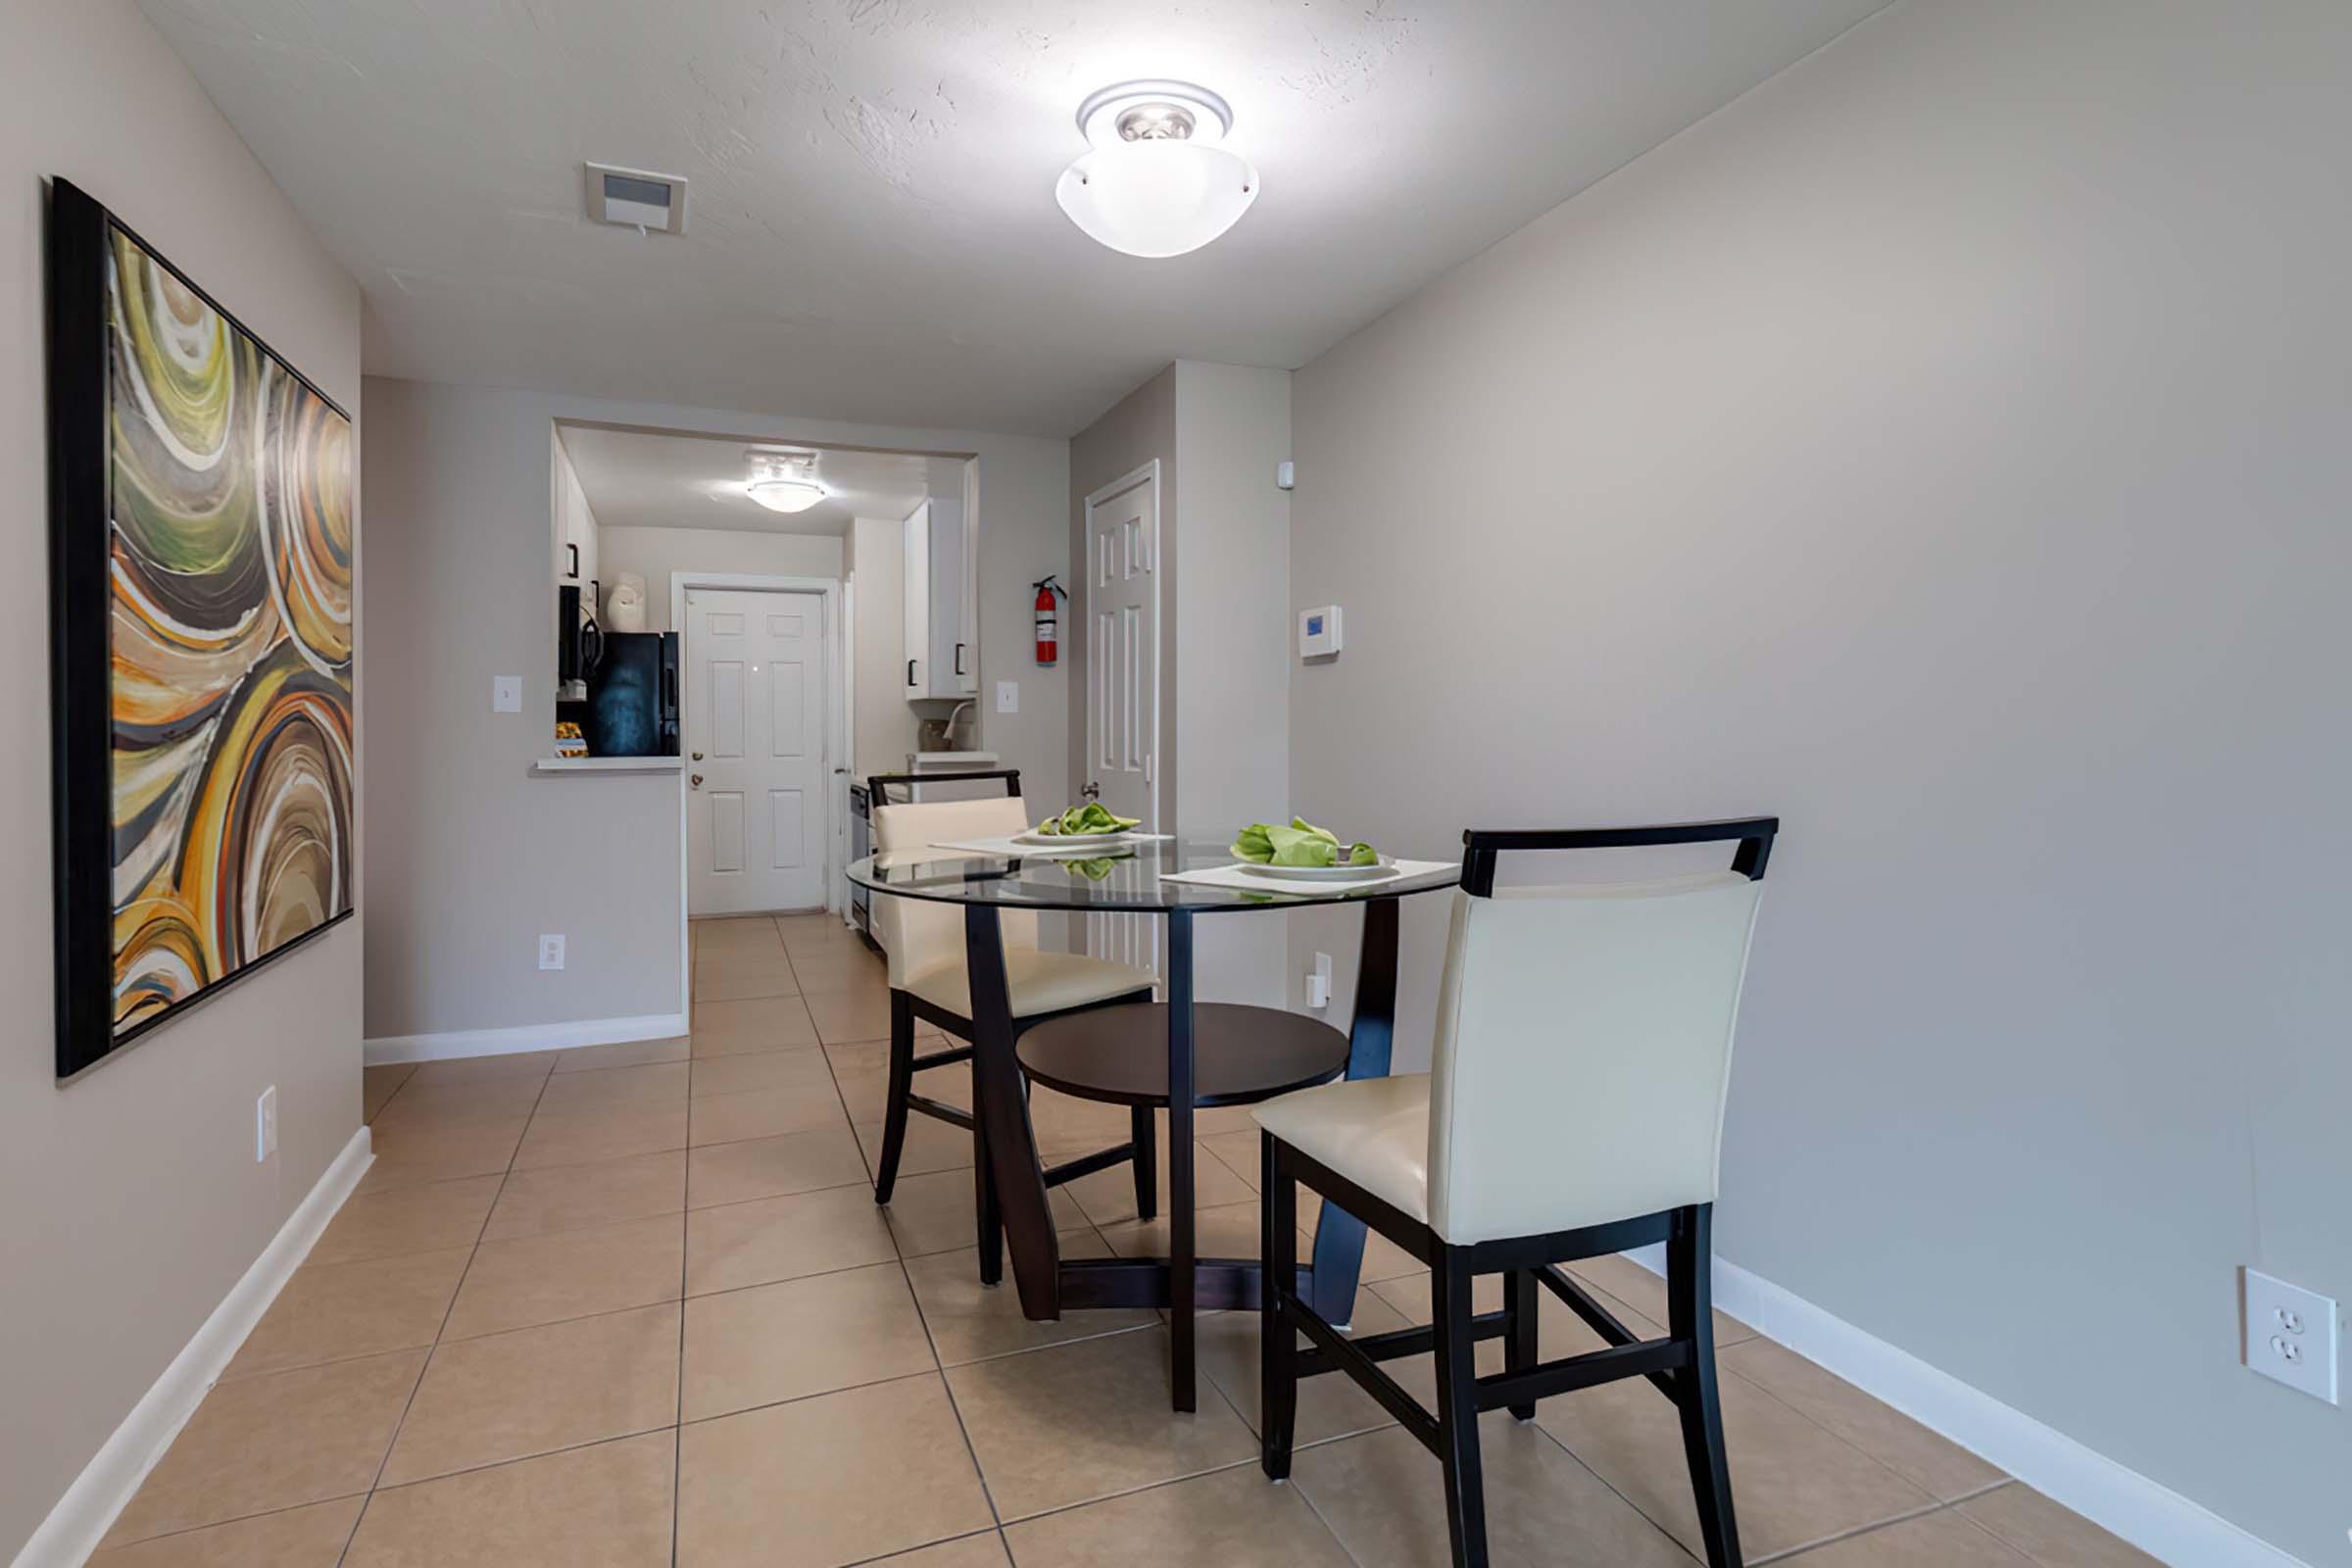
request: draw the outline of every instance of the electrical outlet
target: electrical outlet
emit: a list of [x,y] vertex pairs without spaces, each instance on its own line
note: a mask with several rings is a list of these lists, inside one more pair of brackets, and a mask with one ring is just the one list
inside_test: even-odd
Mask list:
[[2338,1402],[2337,1368],[2338,1320],[2335,1301],[2247,1267],[2242,1271],[2244,1362],[2250,1369],[2333,1405]]
[[565,967],[565,937],[559,934],[542,934],[538,939],[538,968],[544,971],[560,971]]
[[277,1093],[273,1084],[266,1088],[258,1098],[256,1105],[256,1163],[266,1162],[276,1152],[278,1144]]
[[522,678],[517,675],[494,675],[493,690],[493,712],[520,712],[522,705]]
[[1332,959],[1330,955],[1318,953],[1314,956],[1313,963],[1306,977],[1306,1002],[1309,1009],[1322,1009],[1330,1004],[1332,984]]

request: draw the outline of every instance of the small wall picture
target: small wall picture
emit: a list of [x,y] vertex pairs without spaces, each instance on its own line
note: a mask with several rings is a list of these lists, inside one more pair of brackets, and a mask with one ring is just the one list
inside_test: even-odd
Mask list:
[[57,1075],[68,1079],[352,913],[355,870],[353,426],[346,414],[88,194],[54,180],[50,223],[51,643],[57,889]]

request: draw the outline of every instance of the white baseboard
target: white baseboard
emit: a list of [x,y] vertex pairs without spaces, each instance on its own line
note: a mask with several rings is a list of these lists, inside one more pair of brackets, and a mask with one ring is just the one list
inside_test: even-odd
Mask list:
[[80,1568],[195,1410],[373,1160],[369,1130],[361,1126],[237,1283],[105,1443],[14,1559],[14,1568]]
[[365,1065],[374,1066],[670,1038],[688,1033],[689,1017],[682,1012],[367,1039],[363,1044]]
[[[1716,1257],[1713,1278],[1714,1304],[1762,1333],[2175,1568],[2311,1568],[2300,1559],[2266,1543],[2210,1510],[1735,1263]],[[1650,1246],[1624,1254],[1654,1273],[1664,1274],[1664,1248]]]

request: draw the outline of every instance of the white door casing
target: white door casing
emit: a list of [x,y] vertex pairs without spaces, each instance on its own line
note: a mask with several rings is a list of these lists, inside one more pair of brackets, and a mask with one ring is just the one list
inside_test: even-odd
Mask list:
[[[1145,830],[1158,832],[1158,465],[1156,460],[1086,499],[1085,613],[1088,617],[1087,748],[1081,772],[1105,808],[1121,816],[1138,818]],[[1089,915],[1086,947],[1091,954],[1158,972],[1156,922],[1146,915]]]
[[690,910],[695,916],[820,907],[825,903],[830,786],[829,707],[832,685],[823,594],[689,587],[684,594],[685,730]]

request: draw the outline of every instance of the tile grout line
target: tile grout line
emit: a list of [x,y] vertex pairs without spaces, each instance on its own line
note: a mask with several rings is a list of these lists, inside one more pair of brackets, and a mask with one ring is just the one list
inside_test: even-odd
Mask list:
[[[891,1225],[887,1205],[877,1203],[882,1210],[886,1233],[890,1235],[904,1283],[933,1359],[932,1377],[936,1377],[957,1428],[1001,1545],[1009,1560],[1010,1547],[1003,1533],[1004,1521],[950,1380],[919,1294],[915,1289],[906,1255],[900,1247],[896,1229]],[[841,1095],[837,1069],[828,1054],[826,1067],[847,1114],[846,1097]],[[974,1183],[981,1179],[975,1160]]]
[[544,1097],[547,1079],[552,1077],[554,1064],[551,1060],[530,1113],[524,1119],[523,1132],[510,1155],[506,1169],[502,1172],[499,1193],[493,1196],[491,1206],[485,1211],[464,1268],[452,1293],[431,1346],[425,1348],[425,1361],[419,1366],[416,1381],[409,1392],[398,1420],[394,1423],[359,1514],[354,1520],[351,1530],[337,1558],[337,1568],[347,1560],[358,1534],[381,1483],[390,1456],[413,1410],[416,1398],[428,1373],[451,1316],[480,1250],[481,1238],[513,1173],[513,1162],[520,1148],[522,1136],[527,1136],[530,1120],[535,1119],[539,1099]]

